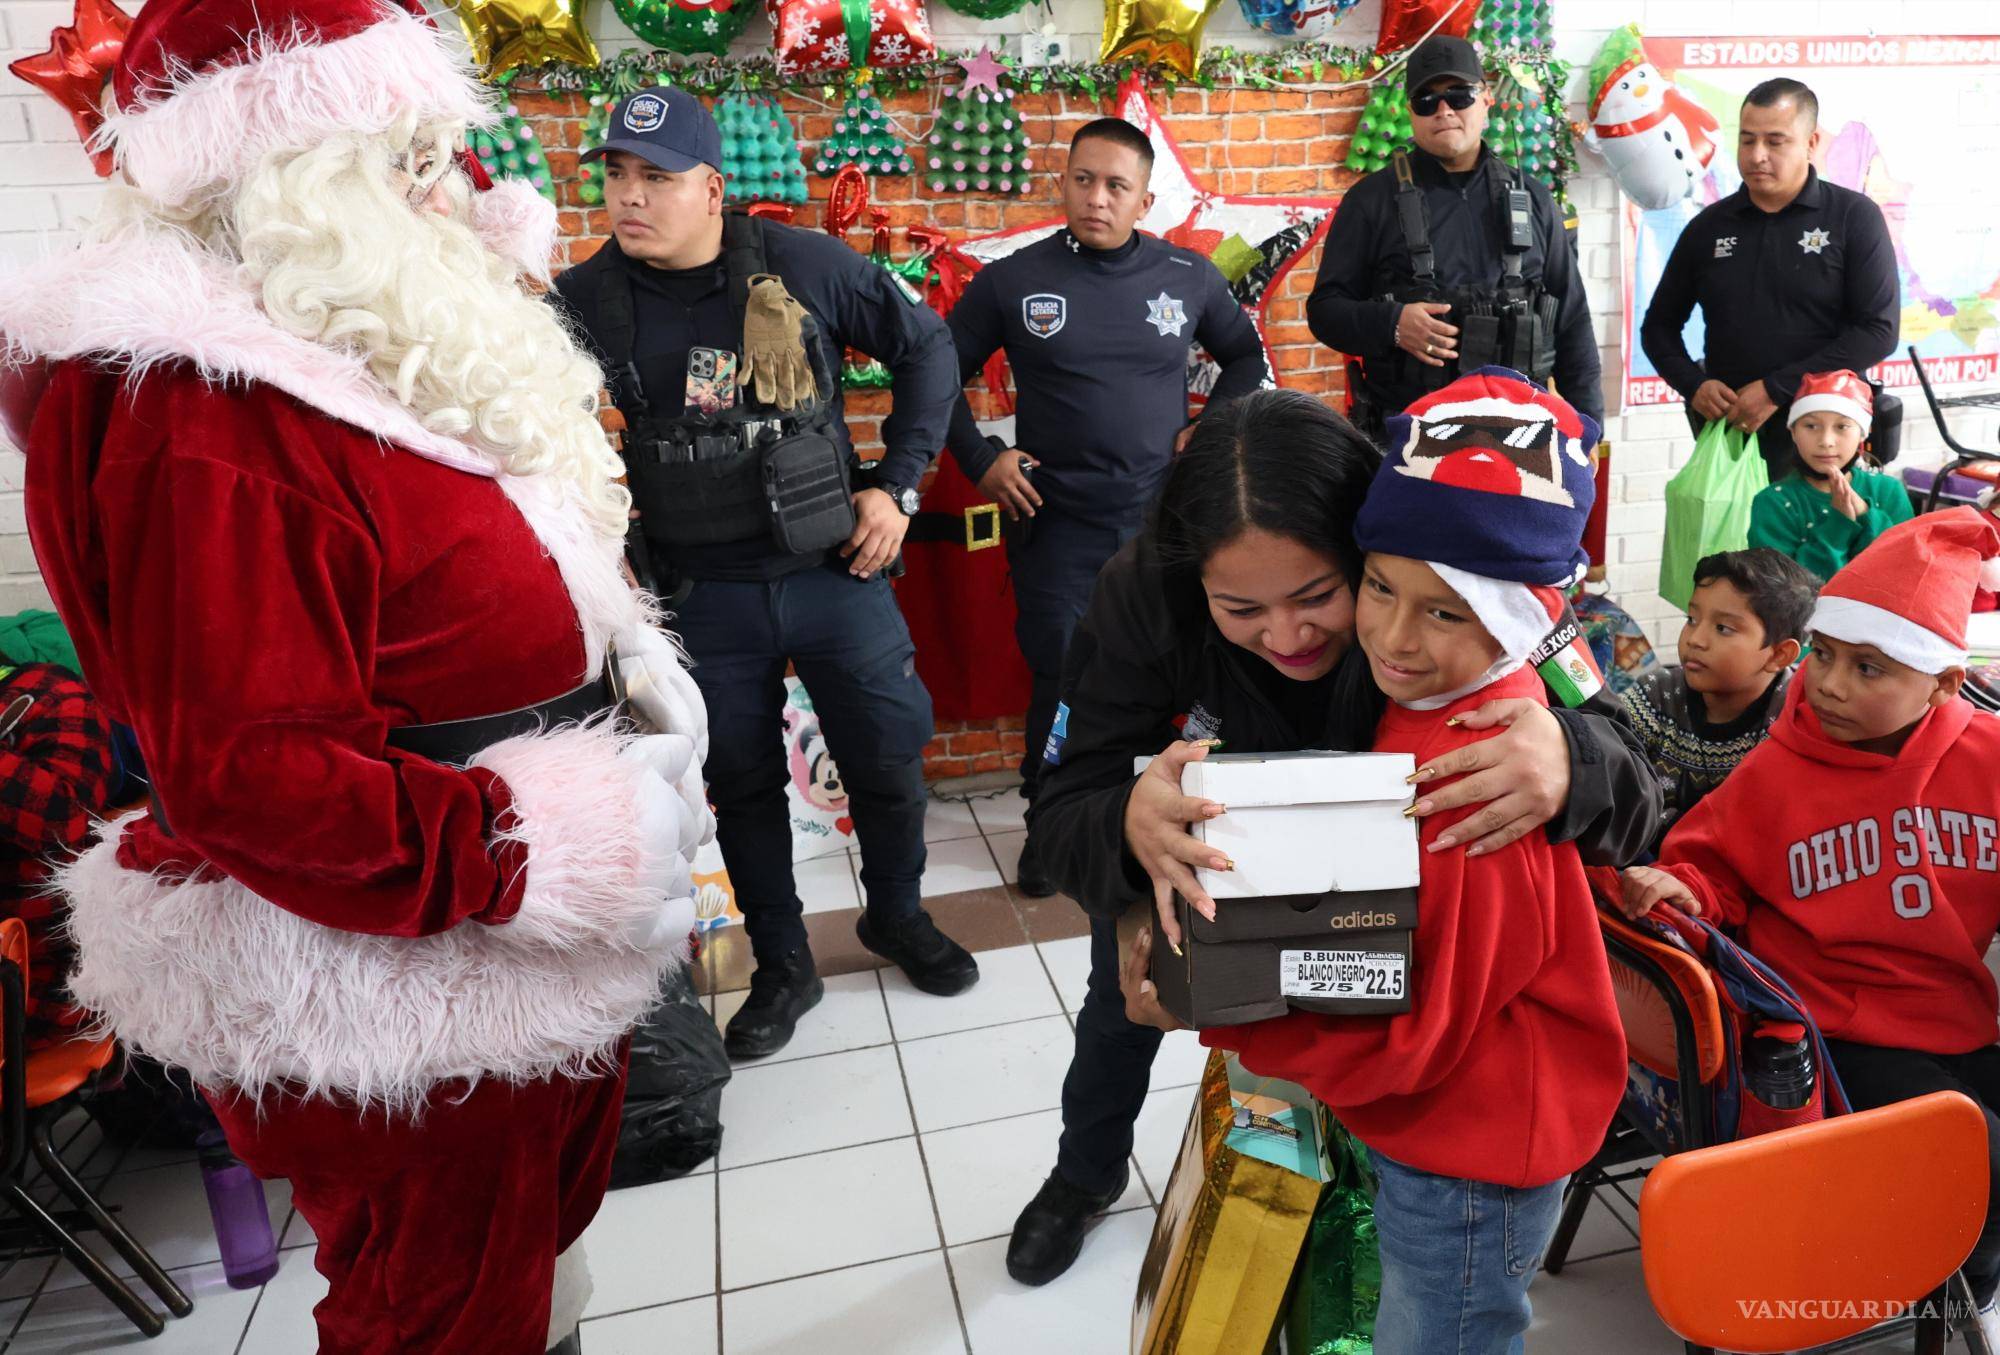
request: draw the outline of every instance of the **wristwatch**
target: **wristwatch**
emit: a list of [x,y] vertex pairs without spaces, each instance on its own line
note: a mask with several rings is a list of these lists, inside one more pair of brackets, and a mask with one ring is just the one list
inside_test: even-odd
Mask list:
[[886,480],[878,480],[875,487],[886,493],[906,517],[914,517],[920,509],[920,495],[916,489],[904,487]]

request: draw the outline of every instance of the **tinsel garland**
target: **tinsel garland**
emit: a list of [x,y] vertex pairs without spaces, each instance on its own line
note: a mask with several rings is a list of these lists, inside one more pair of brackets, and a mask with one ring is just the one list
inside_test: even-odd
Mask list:
[[[933,61],[890,68],[855,68],[780,75],[772,58],[683,57],[663,50],[627,50],[595,67],[552,62],[506,83],[557,92],[604,94],[613,100],[655,83],[669,82],[692,93],[713,98],[740,92],[798,93],[832,103],[863,87],[881,98],[963,83],[962,61],[972,53],[940,51]],[[1169,94],[1185,84],[1202,89],[1279,89],[1289,85],[1352,85],[1385,75],[1396,59],[1329,42],[1304,42],[1273,51],[1244,51],[1222,46],[1211,47],[1194,78],[1142,62],[1093,63],[1083,62],[1011,67],[1009,77],[1019,92],[1081,95],[1095,101],[1108,97],[1122,81],[1134,75]],[[1569,66],[1540,50],[1516,49],[1484,52],[1489,67],[1504,67],[1541,90],[1551,110],[1560,109]],[[1552,116],[1555,157],[1564,180],[1577,172],[1576,150],[1567,118]]]

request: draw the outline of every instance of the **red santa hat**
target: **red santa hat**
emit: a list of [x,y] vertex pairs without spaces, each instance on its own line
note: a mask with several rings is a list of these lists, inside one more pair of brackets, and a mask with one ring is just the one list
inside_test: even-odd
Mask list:
[[1849,418],[1859,425],[1865,436],[1871,429],[1873,396],[1872,390],[1860,376],[1849,370],[1806,374],[1801,379],[1788,416],[1788,429],[1807,413],[1828,412]]
[[134,22],[111,80],[114,106],[99,134],[132,184],[148,196],[171,205],[188,205],[218,185],[236,182],[269,151],[310,148],[337,134],[384,132],[404,117],[482,125],[492,117],[492,98],[460,56],[454,54],[413,0],[150,0]]
[[1930,675],[1967,664],[1967,625],[1977,589],[2000,587],[2000,527],[1976,509],[1967,507],[1922,515],[1887,531],[1834,576],[1822,590],[1811,621],[1812,632],[1850,643],[1871,645],[1895,661]]

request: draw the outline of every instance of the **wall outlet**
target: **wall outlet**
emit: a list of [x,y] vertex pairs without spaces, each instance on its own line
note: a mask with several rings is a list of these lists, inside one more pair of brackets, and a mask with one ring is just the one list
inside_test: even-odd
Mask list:
[[1067,60],[1067,49],[1063,37],[1038,33],[1020,34],[1020,60],[1026,66],[1046,66]]

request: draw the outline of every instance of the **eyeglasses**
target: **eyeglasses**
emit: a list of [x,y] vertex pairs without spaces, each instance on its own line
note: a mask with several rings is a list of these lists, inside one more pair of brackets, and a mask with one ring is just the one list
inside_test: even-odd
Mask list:
[[1439,91],[1425,91],[1412,96],[1410,103],[1413,114],[1420,117],[1432,117],[1438,112],[1441,102],[1456,111],[1465,111],[1476,102],[1479,91],[1476,86],[1468,84],[1458,84]]
[[396,167],[407,182],[406,193],[411,206],[421,207],[435,187],[453,167],[452,147],[448,145],[424,144],[413,147],[401,157]]

